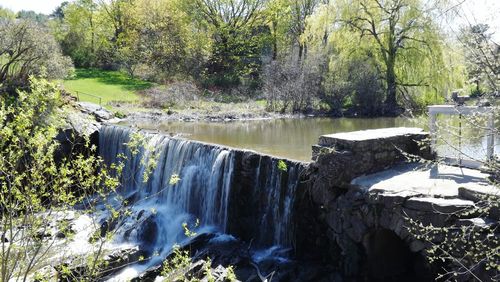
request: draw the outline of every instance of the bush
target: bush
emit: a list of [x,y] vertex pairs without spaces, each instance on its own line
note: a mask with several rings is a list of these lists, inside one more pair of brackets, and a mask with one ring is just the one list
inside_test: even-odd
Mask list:
[[161,86],[152,88],[142,91],[142,93],[145,97],[144,105],[148,107],[165,109],[170,108],[176,106],[181,106],[190,101],[197,100],[200,94],[199,90],[193,83],[189,82],[175,82],[165,86]]
[[[100,158],[95,156],[95,147],[90,146],[89,137],[79,141],[78,150],[73,143],[69,153],[60,156],[60,144],[57,140],[59,122],[64,121],[63,112],[58,110],[62,106],[60,96],[54,85],[46,81],[31,78],[30,92],[18,91],[17,97],[0,95],[0,208],[2,216],[0,227],[2,234],[0,257],[0,270],[2,281],[27,280],[28,276],[47,264],[48,257],[54,250],[56,237],[51,235],[51,223],[61,219],[59,212],[63,213],[84,199],[95,193],[102,195],[115,189],[119,182],[107,173]],[[89,268],[90,278],[95,268]],[[97,260],[99,255],[97,254],[91,258]]]
[[322,77],[319,68],[317,65],[303,63],[292,60],[286,60],[284,61],[273,61],[264,68],[264,79],[263,91],[267,101],[267,106],[270,111],[278,111],[283,113],[290,111],[295,113],[310,110],[312,106],[313,99],[319,95]]
[[324,90],[323,100],[330,105],[330,107],[334,113],[339,113],[346,107],[362,115],[369,116],[378,115],[381,111],[382,105],[383,89],[377,73],[373,66],[368,62],[358,59],[349,59],[337,58],[331,62],[331,71],[327,74],[323,84]]

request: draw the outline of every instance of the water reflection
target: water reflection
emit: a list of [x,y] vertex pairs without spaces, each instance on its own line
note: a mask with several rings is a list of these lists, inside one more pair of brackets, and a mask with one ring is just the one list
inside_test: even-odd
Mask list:
[[[182,134],[185,138],[234,147],[249,149],[285,158],[307,161],[311,159],[311,146],[316,143],[320,135],[343,132],[391,127],[420,127],[427,130],[428,118],[413,119],[403,118],[340,118],[336,119],[324,118],[307,118],[305,119],[278,119],[270,120],[238,121],[221,123],[205,122],[184,122],[172,121],[160,123],[140,123],[134,124],[141,128],[158,130],[162,132]],[[485,147],[483,135],[472,127],[467,128],[462,123],[462,148],[483,147],[478,149],[476,153],[481,153]],[[441,124],[450,131],[456,129],[458,124],[456,119],[443,119]],[[440,141],[440,152],[451,156],[454,150],[449,150],[449,146],[443,146],[444,142]],[[454,142],[453,136],[447,136],[445,131],[440,131],[447,142]],[[495,144],[500,144],[498,136]],[[496,145],[497,153],[500,146]]]

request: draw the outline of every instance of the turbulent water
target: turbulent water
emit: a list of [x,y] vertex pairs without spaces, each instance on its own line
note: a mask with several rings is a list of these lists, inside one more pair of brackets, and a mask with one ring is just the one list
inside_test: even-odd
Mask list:
[[[149,243],[156,253],[166,254],[174,243],[178,243],[186,238],[182,224],[186,222],[193,227],[198,220],[201,229],[233,234],[254,241],[255,245],[265,249],[275,246],[288,247],[292,245],[293,235],[292,217],[294,195],[297,188],[300,171],[302,167],[301,163],[287,162],[286,169],[278,169],[279,160],[275,158],[198,142],[173,138],[164,135],[142,132],[138,136],[131,128],[115,126],[106,126],[101,129],[99,142],[100,154],[107,164],[123,162],[124,166],[121,181],[120,194],[134,202],[133,208],[136,213],[145,210],[152,214],[157,227],[156,237]],[[141,139],[134,154],[127,143]],[[141,240],[141,230],[134,230],[135,240]]]

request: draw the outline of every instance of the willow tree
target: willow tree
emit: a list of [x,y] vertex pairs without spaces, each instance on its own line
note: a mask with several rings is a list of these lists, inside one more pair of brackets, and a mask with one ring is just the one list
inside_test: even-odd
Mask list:
[[[314,21],[319,22],[323,29],[315,30],[317,41],[323,42],[326,34],[329,47],[339,54],[355,54],[374,64],[384,85],[385,93],[384,110],[385,114],[395,114],[398,110],[398,91],[402,94],[409,92],[417,92],[422,93],[430,91],[439,92],[443,90],[445,71],[443,38],[434,19],[438,6],[426,6],[421,0],[345,0],[332,2],[325,8],[317,9],[322,15],[311,17],[310,23],[314,26]],[[325,21],[325,17],[330,20]]]
[[[402,81],[403,74],[398,76],[398,69],[404,70],[405,66],[418,64],[418,60],[422,61],[439,57],[440,49],[436,28],[429,9],[424,7],[419,0],[392,0],[388,1],[376,0],[353,1],[346,9],[349,14],[343,19],[348,27],[359,33],[361,37],[369,38],[377,48],[377,57],[381,58],[383,76],[386,86],[385,108],[387,113],[393,113],[397,107],[396,93],[398,86],[409,87],[428,86],[429,81],[424,77],[413,77],[414,81]],[[419,58],[414,56],[414,51],[420,54]]]
[[307,50],[307,44],[302,35],[303,35],[306,29],[306,21],[308,17],[312,15],[316,8],[320,4],[320,0],[297,0],[295,1],[290,1],[292,15],[292,19],[290,32],[295,42],[298,46],[298,61],[302,60],[306,56]]
[[289,0],[272,0],[267,3],[265,10],[265,16],[266,22],[269,28],[269,40],[272,46],[272,60],[276,60],[280,54],[287,50],[291,43],[289,34],[291,18],[291,9]]

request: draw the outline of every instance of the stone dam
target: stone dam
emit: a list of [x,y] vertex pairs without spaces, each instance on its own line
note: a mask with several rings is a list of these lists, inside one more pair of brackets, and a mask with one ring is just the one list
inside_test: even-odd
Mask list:
[[[475,206],[483,194],[498,197],[498,187],[492,184],[492,176],[483,171],[438,164],[429,146],[429,134],[418,128],[392,128],[351,132],[321,136],[313,149],[312,162],[299,162],[281,159],[251,151],[192,141],[160,134],[140,131],[145,141],[134,157],[126,145],[136,130],[122,126],[104,125],[98,131],[99,137],[93,139],[98,146],[100,154],[108,164],[118,161],[121,156],[127,156],[121,181],[120,192],[133,208],[133,217],[142,218],[141,223],[126,223],[122,225],[121,238],[138,244],[140,250],[148,254],[159,254],[158,258],[134,267],[133,276],[123,276],[125,271],[114,273],[109,280],[132,279],[136,281],[153,281],[158,274],[162,261],[171,253],[172,245],[178,243],[190,248],[195,259],[210,256],[213,264],[225,267],[231,264],[242,281],[264,281],[263,277],[271,275],[273,281],[434,281],[439,266],[430,265],[426,257],[429,244],[437,243],[418,239],[409,229],[409,222],[414,221],[439,227],[482,226],[499,223],[499,209],[493,209],[487,214],[459,217],[457,212]],[[196,229],[198,234],[194,239],[185,240],[183,222]],[[495,275],[479,267],[474,275],[488,280]],[[157,164],[149,171],[150,177],[146,177],[148,159],[155,159]],[[464,275],[463,281],[469,280],[472,276]],[[178,182],[171,182],[173,176],[179,178]],[[148,212],[153,206],[156,212]]]

